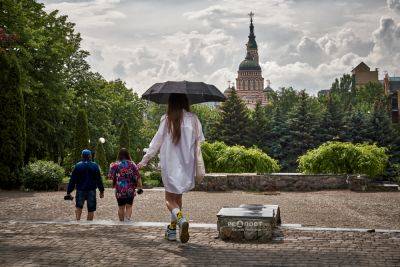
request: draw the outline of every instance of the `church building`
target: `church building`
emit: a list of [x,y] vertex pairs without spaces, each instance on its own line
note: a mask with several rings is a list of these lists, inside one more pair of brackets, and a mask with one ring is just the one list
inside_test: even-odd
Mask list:
[[236,79],[236,89],[234,86],[230,86],[224,93],[228,96],[231,90],[236,90],[238,95],[245,103],[248,108],[254,109],[257,103],[259,103],[262,105],[266,105],[267,103],[266,91],[264,89],[264,79],[262,75],[262,71],[259,63],[259,59],[257,43],[255,39],[254,30],[253,19],[254,13],[249,13],[250,19],[250,33],[248,37],[248,41],[246,45],[246,55],[245,59],[241,62],[239,66],[238,75]]

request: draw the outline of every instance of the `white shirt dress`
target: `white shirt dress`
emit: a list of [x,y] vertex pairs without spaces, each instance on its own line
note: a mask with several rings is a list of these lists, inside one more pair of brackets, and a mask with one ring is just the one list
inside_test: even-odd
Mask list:
[[[152,140],[146,153],[141,162],[141,164],[146,165],[160,150],[160,161],[162,178],[165,190],[170,193],[181,194],[189,191],[195,187],[195,149],[196,133],[198,134],[197,139],[202,143],[205,139],[202,130],[201,124],[197,116],[193,113],[184,111],[182,124],[181,127],[181,138],[178,144],[175,145],[172,141],[172,137],[168,130],[167,124],[166,115],[162,116],[159,128]],[[195,125],[197,125],[198,129],[194,129]]]

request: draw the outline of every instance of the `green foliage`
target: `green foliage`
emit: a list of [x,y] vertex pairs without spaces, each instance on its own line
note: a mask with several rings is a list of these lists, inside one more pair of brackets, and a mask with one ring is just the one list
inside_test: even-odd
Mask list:
[[142,183],[144,186],[151,187],[161,187],[163,186],[161,174],[159,171],[147,171],[149,172],[142,173]]
[[108,188],[112,188],[113,187],[112,180],[109,179],[105,176],[103,176],[102,179],[104,187]]
[[204,142],[201,147],[202,151],[203,160],[204,160],[206,168],[206,171],[211,173],[214,172],[219,172],[219,168],[217,164],[218,159],[228,147],[225,143],[221,142],[213,142],[215,143]]
[[[0,75],[0,85],[3,91],[0,97],[2,106],[0,128],[1,145],[0,180],[1,187],[18,185],[18,169],[22,168],[21,154],[26,164],[32,159],[45,159],[57,162],[69,169],[80,157],[80,150],[89,146],[87,140],[97,140],[102,136],[108,141],[104,144],[105,158],[114,159],[120,145],[121,128],[124,123],[130,126],[123,138],[123,146],[129,147],[134,161],[140,160],[142,149],[147,146],[158,128],[161,116],[165,113],[165,107],[144,101],[121,80],[107,81],[100,74],[92,72],[86,59],[89,53],[80,49],[81,37],[67,17],[60,15],[58,11],[46,12],[43,4],[33,0],[1,0],[0,25],[9,33],[18,36],[18,42],[2,48]],[[230,145],[256,146],[280,161],[284,171],[295,170],[298,156],[326,141],[334,139],[356,142],[374,142],[389,149],[390,161],[387,175],[394,177],[396,163],[400,164],[400,140],[396,139],[387,108],[388,100],[380,83],[370,83],[358,88],[354,88],[354,78],[350,75],[343,75],[332,84],[330,95],[316,98],[290,88],[267,92],[270,105],[266,107],[257,106],[254,111],[249,111],[234,91],[220,108],[213,108],[206,105],[194,105],[193,110],[199,117],[207,140],[224,142]],[[87,122],[77,123],[76,117],[82,108],[86,111]],[[78,124],[83,132],[78,134]],[[218,166],[209,165],[212,169]]]
[[302,172],[319,174],[317,173],[338,174],[365,174],[371,177],[376,177],[382,175],[388,162],[388,156],[386,153],[386,148],[375,146],[377,145],[361,144],[354,145],[356,144],[341,142],[327,142],[315,149],[309,151],[298,159],[299,165],[299,170]]
[[218,109],[210,106],[206,104],[196,104],[191,107],[193,113],[195,113],[198,117],[202,125],[203,133],[206,139],[209,140],[215,140],[218,134],[217,122],[220,120],[220,115],[221,115]]
[[361,143],[369,140],[370,135],[369,134],[368,125],[369,119],[368,115],[360,111],[355,111],[347,115],[344,120],[345,120],[343,128],[344,128],[342,137],[340,138],[344,141],[356,143]]
[[368,131],[370,139],[382,146],[389,146],[395,138],[394,131],[387,107],[383,102],[377,101],[374,106],[373,112],[371,115],[370,120],[368,124]]
[[58,11],[46,13],[43,5],[33,0],[2,0],[1,4],[0,21],[8,33],[18,35],[18,41],[13,49],[20,67],[22,76],[21,81],[25,103],[26,125],[26,144],[25,163],[32,159],[50,159],[63,165],[69,165],[76,160],[74,128],[76,123],[75,117],[79,109],[85,109],[88,118],[89,136],[91,140],[96,140],[100,137],[104,137],[107,141],[104,148],[108,158],[114,158],[119,145],[119,131],[123,120],[130,125],[131,146],[135,148],[144,147],[148,143],[139,134],[143,126],[143,112],[146,104],[121,81],[106,81],[100,74],[91,72],[90,67],[86,60],[89,53],[80,49],[81,39],[79,33],[75,33],[74,24],[68,21],[66,16],[60,16]]
[[96,160],[100,168],[103,175],[107,175],[108,171],[108,162],[106,156],[106,152],[105,152],[103,144],[101,142],[97,142],[96,149]]
[[203,157],[207,172],[219,172],[234,173],[249,172],[266,173],[277,172],[280,168],[278,162],[267,155],[257,148],[246,148],[242,146],[227,146],[221,142],[217,142],[212,144],[205,142],[202,146]]
[[221,108],[221,115],[219,120],[216,126],[218,130],[217,139],[223,141],[229,145],[240,145],[251,146],[251,142],[250,131],[249,127],[250,123],[249,112],[244,102],[240,99],[235,90],[232,90],[226,101],[222,103]]
[[269,132],[271,125],[271,119],[269,115],[269,108],[263,107],[258,102],[255,108],[251,113],[251,143],[264,151],[268,151],[266,139],[267,141],[270,137],[270,132]]
[[119,147],[120,148],[125,148],[129,150],[130,148],[130,137],[129,128],[126,122],[123,122],[123,123],[120,130]]
[[316,146],[315,138],[316,126],[317,121],[311,108],[309,98],[305,91],[301,91],[299,97],[298,103],[288,115],[287,127],[288,131],[286,133],[283,137],[287,143],[283,148],[286,155],[285,161],[283,162],[284,166],[290,170],[296,170],[296,161],[298,157],[303,154],[308,150]]
[[23,186],[28,189],[35,190],[57,190],[59,185],[63,180],[65,172],[63,168],[57,164],[53,162],[49,161],[44,161],[41,160],[28,164],[23,170]]
[[372,112],[374,108],[375,103],[380,102],[382,103],[387,101],[387,98],[385,94],[383,85],[381,83],[375,82],[370,82],[365,85],[361,87],[356,90],[354,105],[355,105],[355,109],[361,111],[365,113]]
[[355,99],[355,89],[356,91],[354,78],[352,75],[348,74],[344,74],[340,79],[335,79],[335,80],[331,87],[331,91],[330,93],[333,97],[337,97],[338,101],[340,105],[340,109],[347,111],[352,109],[350,108],[354,105]]
[[338,139],[342,136],[343,132],[344,122],[344,118],[343,120],[344,115],[341,109],[337,99],[334,94],[330,94],[327,98],[326,108],[322,115],[322,119],[319,125],[318,132],[317,130],[318,142],[322,143],[336,139]]
[[89,149],[89,131],[88,126],[87,115],[85,111],[81,109],[82,110],[79,110],[77,114],[75,127],[74,138],[75,145],[74,148],[75,153],[74,154],[74,161],[77,162],[81,159],[81,151],[85,149]]
[[393,173],[393,180],[399,184],[400,184],[400,165],[399,163],[395,163],[391,166]]
[[17,61],[14,55],[8,52],[0,52],[0,89],[1,87],[0,101],[1,106],[0,121],[0,188],[16,188],[20,183],[19,174],[23,164],[23,160],[25,144],[25,124],[24,103],[20,80],[20,69]]

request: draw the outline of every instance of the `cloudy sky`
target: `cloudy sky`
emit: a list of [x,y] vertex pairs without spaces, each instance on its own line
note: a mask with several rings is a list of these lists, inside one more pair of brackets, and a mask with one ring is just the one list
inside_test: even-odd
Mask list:
[[296,89],[306,89],[310,94],[329,87],[334,78],[348,72],[361,61],[365,61],[371,68],[379,68],[381,77],[386,70],[390,75],[400,75],[400,0],[187,0],[42,0],[48,11],[57,9],[63,14],[67,14],[83,37],[82,48],[90,52],[89,61],[94,71],[98,71],[108,79],[120,78],[140,94],[155,82],[170,80],[183,80],[204,81],[215,84],[222,90],[226,89],[228,80],[234,81],[239,63],[244,59],[249,23],[247,13],[254,11],[255,31],[264,78],[271,81],[271,87],[292,86]]

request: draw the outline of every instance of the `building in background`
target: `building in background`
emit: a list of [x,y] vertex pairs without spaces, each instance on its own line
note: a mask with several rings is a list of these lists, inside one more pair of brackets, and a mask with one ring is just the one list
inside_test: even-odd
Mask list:
[[385,93],[388,96],[390,100],[390,109],[393,123],[399,123],[400,117],[400,109],[399,111],[400,103],[400,77],[390,77],[386,72],[383,82]]
[[370,70],[370,67],[363,62],[362,61],[359,65],[354,68],[351,72],[353,76],[355,88],[358,88],[365,85],[369,82],[379,82],[378,75],[378,68],[373,71]]
[[[378,69],[371,71],[369,66],[362,62],[358,65],[351,71],[353,79],[353,84],[357,90],[358,89],[370,82],[382,83],[385,93],[388,97],[390,101],[389,109],[391,113],[392,123],[399,123],[400,121],[400,77],[391,77],[386,73],[383,80],[378,80]],[[318,92],[318,96],[322,96],[330,94],[330,89],[326,90],[322,90]]]
[[264,91],[264,79],[262,75],[262,71],[259,62],[258,47],[255,39],[254,30],[253,19],[254,13],[249,13],[250,19],[250,33],[248,37],[248,41],[246,45],[246,55],[245,59],[241,62],[239,66],[238,75],[236,79],[236,88],[234,85],[230,85],[227,90],[223,93],[228,96],[231,90],[236,90],[238,95],[245,103],[248,108],[254,109],[257,103],[263,105],[267,105],[267,99],[266,95]]

